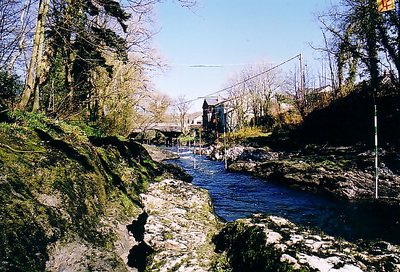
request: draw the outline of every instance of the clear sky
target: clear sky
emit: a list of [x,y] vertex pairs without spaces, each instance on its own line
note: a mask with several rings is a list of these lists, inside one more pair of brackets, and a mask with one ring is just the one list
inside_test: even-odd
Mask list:
[[[317,13],[326,9],[331,1],[327,0],[204,0],[198,0],[198,5],[191,10],[180,7],[177,1],[166,1],[158,5],[156,14],[157,18],[157,27],[161,30],[154,38],[154,45],[169,67],[165,73],[153,76],[153,83],[156,90],[166,94],[173,98],[184,95],[189,99],[201,97],[226,87],[230,78],[248,64],[267,62],[273,64],[278,64],[300,53],[304,55],[305,62],[311,64],[322,55],[313,50],[309,44],[322,45],[321,27],[316,18]],[[191,111],[200,111],[202,100],[198,99],[192,107]],[[220,67],[190,67],[194,65],[215,65]],[[288,70],[293,69],[296,63],[289,63],[285,66]]]

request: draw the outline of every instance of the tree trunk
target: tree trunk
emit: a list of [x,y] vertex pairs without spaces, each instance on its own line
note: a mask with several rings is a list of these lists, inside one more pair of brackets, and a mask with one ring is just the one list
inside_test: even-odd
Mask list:
[[31,56],[29,68],[27,72],[27,78],[25,86],[19,106],[19,108],[24,109],[27,107],[33,91],[35,91],[35,99],[33,107],[33,111],[39,110],[39,91],[40,90],[36,89],[37,81],[38,76],[40,76],[41,65],[40,63],[42,59],[43,49],[44,36],[45,22],[49,4],[49,0],[40,0],[38,13],[34,36],[32,54]]
[[35,87],[34,98],[33,108],[32,111],[34,112],[38,111],[40,108],[40,90],[39,88],[41,87],[40,82],[43,81],[42,75],[44,63],[42,63],[43,55],[43,49],[44,45],[45,33],[44,33],[47,14],[49,7],[49,1],[51,0],[44,0],[44,4],[42,12],[42,14],[40,17],[40,28],[39,39],[40,37],[38,49],[37,56],[36,75],[34,89]]
[[74,112],[74,106],[75,96],[74,92],[73,83],[72,68],[74,60],[72,54],[72,48],[73,46],[71,38],[71,34],[70,29],[73,22],[72,14],[74,14],[72,0],[66,0],[67,6],[64,14],[66,27],[65,25],[66,32],[64,39],[66,40],[66,44],[64,46],[65,61],[64,62],[65,76],[65,80],[64,84],[68,94],[68,108],[69,112]]
[[73,112],[74,108],[74,91],[73,86],[72,69],[72,65],[71,50],[68,48],[65,49],[66,56],[64,64],[65,76],[65,87],[68,93],[68,108],[70,112]]

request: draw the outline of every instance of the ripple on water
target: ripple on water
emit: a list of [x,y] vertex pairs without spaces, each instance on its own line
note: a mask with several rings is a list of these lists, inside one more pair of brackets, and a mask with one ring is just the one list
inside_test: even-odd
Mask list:
[[175,162],[194,177],[193,184],[208,190],[212,198],[216,213],[225,220],[230,221],[249,216],[255,213],[262,213],[282,216],[296,223],[319,228],[330,235],[341,236],[349,240],[364,239],[381,239],[400,244],[400,209],[391,208],[365,203],[354,203],[336,200],[319,194],[295,190],[270,182],[241,173],[225,172],[223,163],[208,160],[203,156],[193,155],[189,150],[181,150],[183,157]]

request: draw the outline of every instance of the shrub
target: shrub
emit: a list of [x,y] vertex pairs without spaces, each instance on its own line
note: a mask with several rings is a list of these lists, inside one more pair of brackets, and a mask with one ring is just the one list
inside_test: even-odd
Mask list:
[[0,114],[3,112],[7,111],[7,109],[12,108],[14,107],[16,100],[17,97],[21,94],[23,85],[22,84],[18,76],[14,74],[10,74],[6,71],[2,70],[0,70]]

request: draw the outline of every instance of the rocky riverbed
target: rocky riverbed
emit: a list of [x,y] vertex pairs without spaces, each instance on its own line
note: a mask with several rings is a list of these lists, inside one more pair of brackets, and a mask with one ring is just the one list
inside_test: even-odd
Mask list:
[[215,215],[212,208],[211,200],[207,192],[188,183],[178,180],[168,179],[150,185],[147,193],[141,194],[140,197],[147,219],[144,226],[143,243],[145,243],[149,249],[149,261],[147,267],[147,271],[209,271],[218,259],[218,255],[215,251],[215,247],[212,241],[212,237],[218,233],[222,226],[222,224]]
[[[227,150],[228,166],[229,171],[242,171],[271,181],[284,183],[290,186],[304,190],[319,191],[327,193],[337,197],[352,200],[369,200],[373,199],[375,195],[374,158],[372,152],[362,152],[352,148],[329,148],[315,147],[293,152],[276,152],[261,148],[243,147],[239,146]],[[398,205],[400,204],[400,178],[397,167],[391,167],[400,161],[395,155],[382,152],[379,170],[379,197],[382,202]]]
[[321,271],[328,272],[391,271],[400,271],[400,248],[385,242],[378,242],[364,243],[356,245],[311,229],[300,227],[281,217],[271,216],[254,215],[252,218],[240,219],[227,225],[214,239],[217,251],[226,253],[233,271]]
[[145,144],[143,144],[143,146],[147,151],[153,160],[158,162],[162,162],[166,160],[171,160],[180,158],[179,157],[179,156],[173,153],[166,150],[160,148],[156,146]]
[[[338,271],[346,272],[373,271],[400,271],[400,248],[387,242],[379,241],[360,241],[356,243],[351,243],[339,238],[332,237],[318,230],[297,225],[284,218],[273,216],[255,215],[250,218],[241,219],[228,223],[221,223],[213,213],[209,197],[207,192],[188,183],[172,179],[168,179],[150,185],[148,192],[140,195],[144,212],[143,231],[141,235],[142,251],[147,253],[147,262],[139,271],[194,271]],[[130,254],[138,254],[133,249]],[[141,255],[142,261],[146,256]]]
[[[228,223],[220,223],[213,213],[211,202],[207,192],[188,183],[172,179],[168,179],[150,185],[147,192],[140,195],[146,220],[143,224],[143,232],[141,240],[148,255],[146,269],[150,271],[343,271],[400,271],[400,248],[396,245],[381,241],[360,241],[351,243],[340,238],[330,236],[318,230],[297,225],[284,218],[273,216],[255,215],[250,218],[241,219]],[[279,154],[259,149],[255,150],[250,149],[245,152],[240,153],[238,158],[231,158],[231,164],[240,157],[243,161],[247,158],[247,164],[265,160],[275,160],[279,159]]]

